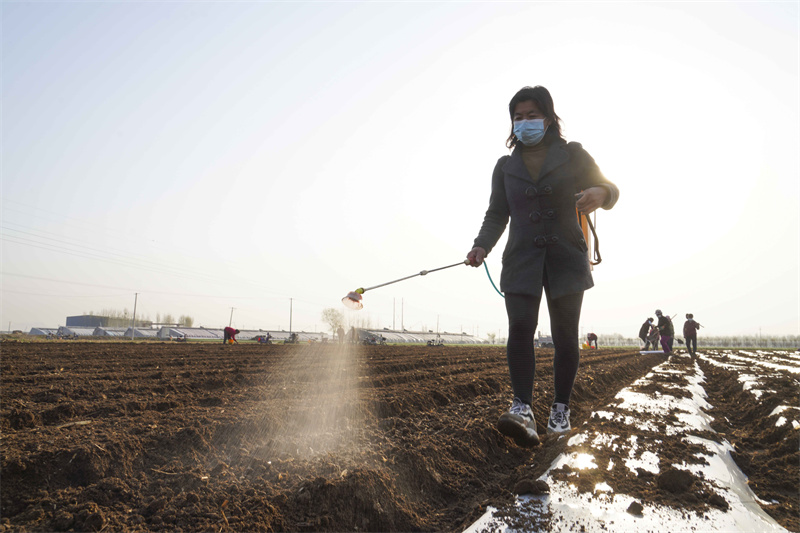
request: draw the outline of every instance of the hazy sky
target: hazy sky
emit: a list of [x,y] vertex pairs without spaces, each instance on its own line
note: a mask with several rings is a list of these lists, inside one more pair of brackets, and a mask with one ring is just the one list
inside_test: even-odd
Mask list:
[[[339,301],[348,292],[462,260],[471,247],[488,205],[491,173],[509,132],[508,101],[521,86],[542,84],[551,91],[568,140],[580,141],[622,193],[615,209],[597,214],[603,263],[594,270],[595,287],[586,293],[581,325],[584,332],[636,334],[641,323],[658,307],[681,323],[689,311],[705,326],[700,335],[800,334],[800,14],[799,2],[719,3],[603,3],[29,2],[2,2],[2,330],[64,325],[66,316],[108,308],[132,310],[138,292],[137,315],[187,314],[208,328],[232,323],[239,328],[284,328],[322,332],[321,310],[332,306],[373,326],[506,335],[505,305],[481,269],[458,267],[367,292],[362,312],[347,311]],[[498,281],[504,237],[486,261]],[[538,329],[550,332],[544,303]]]

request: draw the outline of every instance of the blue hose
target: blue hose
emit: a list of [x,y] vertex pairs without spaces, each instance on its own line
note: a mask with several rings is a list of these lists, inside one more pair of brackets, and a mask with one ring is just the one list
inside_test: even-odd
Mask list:
[[487,275],[493,287],[500,296],[504,298],[504,296],[500,290],[497,287],[493,281],[488,269],[488,266],[485,260],[484,264]]

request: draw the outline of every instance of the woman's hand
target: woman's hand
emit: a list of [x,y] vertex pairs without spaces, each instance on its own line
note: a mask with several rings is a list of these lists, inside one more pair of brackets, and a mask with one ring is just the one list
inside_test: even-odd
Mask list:
[[483,262],[486,255],[486,251],[481,247],[475,247],[466,256],[469,261],[469,265],[475,267],[479,267]]
[[580,212],[588,215],[603,205],[607,198],[608,192],[604,187],[596,186],[585,190],[581,193],[576,194],[577,199],[576,207]]

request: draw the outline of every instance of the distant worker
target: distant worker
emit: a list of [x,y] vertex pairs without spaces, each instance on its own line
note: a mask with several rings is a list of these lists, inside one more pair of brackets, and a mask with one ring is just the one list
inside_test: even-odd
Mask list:
[[598,342],[598,336],[594,333],[590,332],[587,336],[589,348],[590,347],[591,348],[593,342],[594,344],[594,348],[597,349],[598,347],[597,340]]
[[339,326],[337,330],[337,335],[339,343],[339,344],[343,344],[345,335],[344,329],[340,326]]
[[357,341],[357,336],[355,328],[351,326],[351,327],[348,333],[348,342],[354,345]]
[[644,344],[643,350],[646,351],[648,350],[650,345],[649,338],[653,325],[653,318],[651,317],[644,322],[640,328],[638,336]]
[[660,341],[664,354],[672,354],[672,345],[674,333],[674,328],[671,320],[668,316],[664,316],[661,310],[656,310],[655,314],[658,318],[658,322],[657,326],[660,336]]
[[224,335],[223,344],[227,344],[230,339],[235,343],[238,344],[238,342],[235,337],[235,335],[240,333],[240,330],[229,327],[225,327],[223,331],[224,331]]
[[697,347],[697,332],[701,326],[698,322],[693,319],[693,314],[687,312],[686,317],[686,321],[683,326],[683,333],[688,351],[693,357],[696,353]]

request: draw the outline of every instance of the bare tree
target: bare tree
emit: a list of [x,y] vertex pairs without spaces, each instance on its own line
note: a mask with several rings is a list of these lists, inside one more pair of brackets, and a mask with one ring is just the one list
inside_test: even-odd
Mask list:
[[192,327],[193,323],[193,319],[191,316],[185,315],[181,315],[179,319],[179,323],[183,326],[188,327]]
[[322,312],[322,321],[328,325],[333,333],[335,334],[339,327],[343,327],[344,323],[344,316],[342,312],[334,308],[325,308]]

